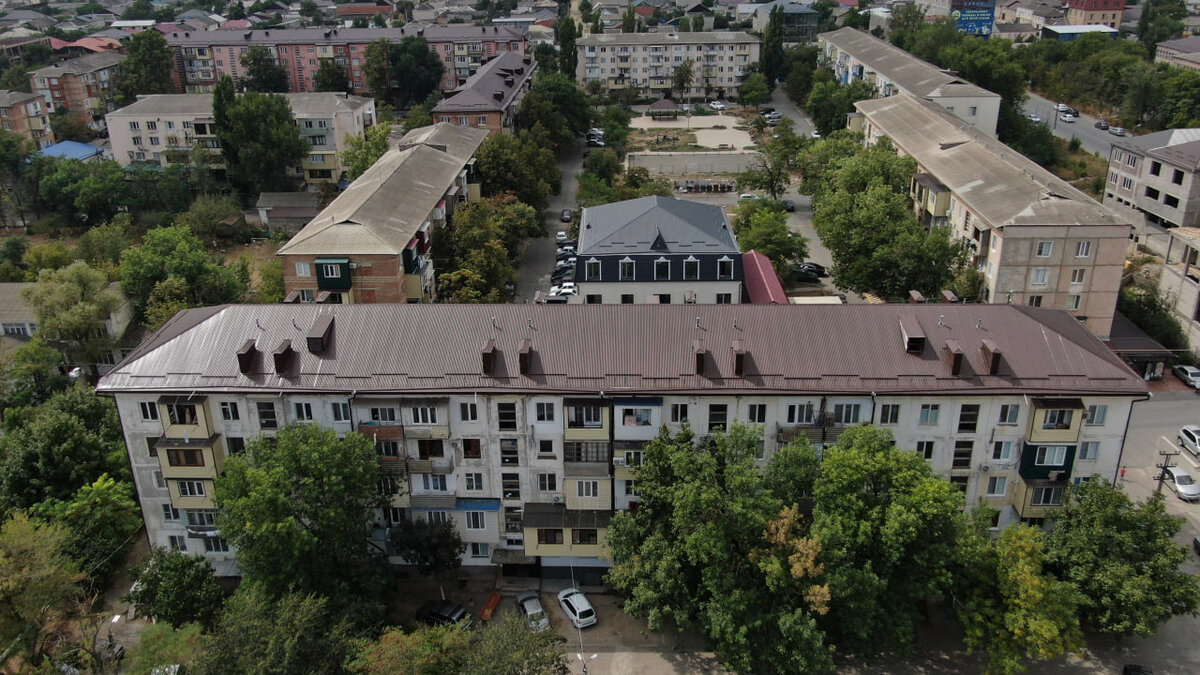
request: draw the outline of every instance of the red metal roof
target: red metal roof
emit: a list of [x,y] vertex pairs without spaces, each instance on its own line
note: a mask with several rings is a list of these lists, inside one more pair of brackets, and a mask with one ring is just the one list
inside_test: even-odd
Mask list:
[[770,261],[765,255],[753,250],[742,254],[743,261],[744,281],[751,304],[788,304],[789,300],[781,281]]

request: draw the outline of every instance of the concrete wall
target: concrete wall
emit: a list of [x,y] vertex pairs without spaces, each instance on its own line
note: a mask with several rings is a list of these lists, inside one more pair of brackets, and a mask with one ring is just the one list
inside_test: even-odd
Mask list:
[[627,168],[642,167],[646,168],[652,173],[659,173],[673,175],[698,174],[707,174],[726,175],[746,171],[753,166],[758,157],[757,152],[636,152],[627,154]]

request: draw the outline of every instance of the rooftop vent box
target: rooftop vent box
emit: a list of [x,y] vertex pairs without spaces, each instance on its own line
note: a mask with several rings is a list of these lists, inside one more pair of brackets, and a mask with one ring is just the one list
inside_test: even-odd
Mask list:
[[493,374],[497,352],[494,339],[489,339],[485,344],[481,350],[482,370],[484,374]]
[[291,374],[294,370],[297,360],[297,352],[292,346],[291,340],[283,340],[273,352],[273,359],[276,373],[285,376]]
[[251,338],[246,341],[237,352],[239,371],[243,374],[248,374],[254,371],[259,353],[257,349],[255,340]]
[[981,349],[987,369],[989,375],[997,375],[1000,368],[1002,353],[997,344],[992,339],[983,339]]
[[906,352],[917,354],[923,352],[926,341],[926,337],[919,323],[914,315],[902,315],[899,320],[902,337]]
[[318,317],[306,335],[306,344],[309,352],[315,354],[319,354],[324,352],[329,349],[334,325],[334,314],[323,314]]

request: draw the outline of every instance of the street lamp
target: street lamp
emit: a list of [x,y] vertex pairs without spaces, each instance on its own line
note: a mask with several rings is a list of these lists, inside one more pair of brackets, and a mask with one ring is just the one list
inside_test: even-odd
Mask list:
[[588,664],[597,658],[598,654],[594,653],[589,657],[585,660],[582,653],[577,653],[577,657],[579,661],[583,663],[582,674],[587,675],[589,671],[588,670]]

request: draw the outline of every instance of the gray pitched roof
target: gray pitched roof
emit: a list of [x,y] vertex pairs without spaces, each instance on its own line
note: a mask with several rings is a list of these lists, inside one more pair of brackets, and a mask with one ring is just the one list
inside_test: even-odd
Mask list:
[[1183,53],[1195,53],[1200,52],[1200,36],[1190,36],[1184,38],[1169,40],[1158,43],[1158,47],[1162,47],[1177,50]]
[[35,70],[29,74],[33,77],[59,77],[66,74],[79,75],[93,72],[115,66],[125,60],[125,55],[111,51],[92,53]]
[[4,90],[0,90],[0,107],[8,107],[19,104],[35,99],[40,99],[40,95],[17,91]]
[[422,26],[410,24],[400,28],[309,28],[214,31],[174,31],[166,35],[169,44],[175,46],[308,44],[327,45],[354,43],[367,43],[383,39],[396,42],[412,36],[424,36],[429,42],[466,40],[476,38],[504,42],[525,41],[523,32],[507,27],[491,26],[483,27],[463,25],[437,26]]
[[1117,148],[1159,158],[1174,164],[1194,170],[1200,167],[1200,128],[1186,128],[1182,129],[1171,129],[1135,137],[1125,137],[1114,141],[1112,145]]
[[[525,83],[529,80],[536,68],[536,63],[533,59],[518,52],[505,52],[484,65],[462,85],[449,94],[434,107],[433,112],[479,112],[503,110],[509,107],[515,97],[523,91]],[[496,92],[502,94],[498,100],[495,96]],[[511,77],[512,85],[506,84]]]
[[[134,103],[108,113],[109,116],[134,115],[138,116],[161,115],[183,115],[210,116],[212,112],[212,94],[159,94],[157,95],[140,95]],[[305,93],[283,93],[294,116],[300,117],[307,116],[326,115],[331,116],[338,112],[355,110],[369,104],[372,99],[335,92],[309,92]]]
[[[605,254],[669,252],[740,253],[739,247],[722,207],[661,196],[650,196],[583,209],[578,250],[580,255],[601,255]],[[655,244],[660,238],[665,248],[655,248]]]
[[413,130],[403,137],[398,147],[388,151],[278,251],[277,255],[335,255],[400,254],[428,217],[465,165],[488,135],[488,130],[442,123]]

